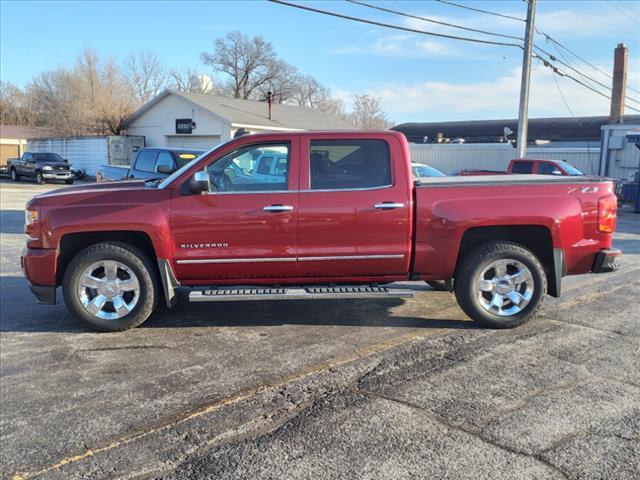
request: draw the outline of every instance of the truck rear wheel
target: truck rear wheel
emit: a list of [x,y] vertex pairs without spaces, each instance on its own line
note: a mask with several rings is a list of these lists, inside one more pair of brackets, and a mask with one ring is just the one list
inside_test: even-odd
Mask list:
[[158,280],[152,262],[142,250],[123,242],[104,242],[87,247],[73,258],[66,269],[63,281],[63,294],[66,306],[70,312],[98,331],[121,331],[133,328],[144,322],[152,313],[156,307],[159,294]]
[[460,307],[472,320],[481,325],[493,328],[511,328],[519,326],[529,321],[541,305],[547,290],[547,282],[544,269],[537,257],[529,250],[517,244],[509,242],[494,242],[480,246],[468,254],[462,259],[455,278],[455,294]]

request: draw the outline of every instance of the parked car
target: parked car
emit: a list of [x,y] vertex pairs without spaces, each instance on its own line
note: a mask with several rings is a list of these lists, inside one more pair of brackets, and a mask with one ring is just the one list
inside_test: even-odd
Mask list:
[[55,180],[63,181],[68,184],[73,184],[75,176],[68,162],[56,153],[47,153],[25,152],[20,159],[12,159],[9,165],[9,171],[12,180],[17,182],[22,177],[34,179],[39,184],[43,184],[48,181]]
[[445,174],[434,168],[428,165],[414,162],[412,162],[411,165],[412,172],[415,178],[424,177],[444,177]]
[[100,165],[96,177],[96,182],[115,181],[138,178],[143,179],[164,178],[200,155],[206,151],[203,150],[172,148],[143,148],[138,151],[134,160],[131,166]]
[[[400,132],[289,132],[240,136],[189,162],[163,180],[131,181],[84,185],[38,195],[27,204],[25,231],[29,240],[20,262],[38,302],[53,304],[60,285],[68,310],[97,330],[118,331],[134,327],[145,321],[161,301],[173,307],[178,286],[190,287],[189,300],[199,302],[230,300],[410,297],[411,290],[386,285],[398,281],[445,281],[452,286],[462,310],[478,324],[495,328],[513,328],[530,320],[547,294],[560,296],[562,276],[616,270],[620,250],[611,248],[617,204],[612,182],[602,178],[530,175],[413,178],[407,140]],[[212,185],[211,172],[221,172],[231,165],[263,157],[276,149],[287,162],[278,171],[279,181],[269,181],[258,175]]]
[[506,171],[499,171],[476,169],[463,169],[451,173],[451,175],[471,176],[480,175],[517,174],[537,174],[567,176],[584,176],[584,173],[567,162],[559,160],[516,159],[510,162]]

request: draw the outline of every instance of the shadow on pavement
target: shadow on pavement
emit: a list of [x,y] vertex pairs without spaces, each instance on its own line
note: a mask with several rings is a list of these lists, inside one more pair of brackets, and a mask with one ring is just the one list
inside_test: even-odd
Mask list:
[[[390,310],[404,303],[403,299],[316,300],[312,301],[296,300],[251,302],[247,301],[200,303],[189,303],[187,299],[188,290],[180,289],[180,303],[171,310],[161,307],[140,328],[237,327],[262,327],[292,325],[309,326],[351,326],[372,327],[450,329],[476,328],[475,324],[469,321],[403,316],[393,316]],[[72,317],[63,304],[59,288],[58,295],[58,306],[38,305],[29,291],[24,277],[4,276],[0,278],[4,300],[0,305],[0,332],[93,333],[90,329]]]
[[9,234],[24,234],[24,227],[25,215],[24,210],[2,210],[2,212],[0,215],[0,233]]

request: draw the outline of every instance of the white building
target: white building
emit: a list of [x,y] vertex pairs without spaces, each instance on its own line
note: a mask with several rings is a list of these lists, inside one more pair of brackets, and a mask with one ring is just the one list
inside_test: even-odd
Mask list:
[[233,137],[239,128],[251,133],[267,131],[321,130],[333,130],[354,128],[349,122],[331,116],[319,110],[296,106],[273,104],[269,115],[269,103],[197,93],[191,93],[166,90],[151,100],[128,118],[125,124],[128,135],[144,136],[146,147],[175,147],[208,149]]

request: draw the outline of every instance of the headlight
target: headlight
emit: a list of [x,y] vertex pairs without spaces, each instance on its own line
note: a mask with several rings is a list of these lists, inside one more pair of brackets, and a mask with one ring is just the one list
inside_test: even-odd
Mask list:
[[48,170],[52,170],[52,167],[50,166],[45,166],[44,165],[43,170],[48,171]]
[[25,210],[25,225],[30,225],[38,221],[39,219],[39,211],[37,210]]

